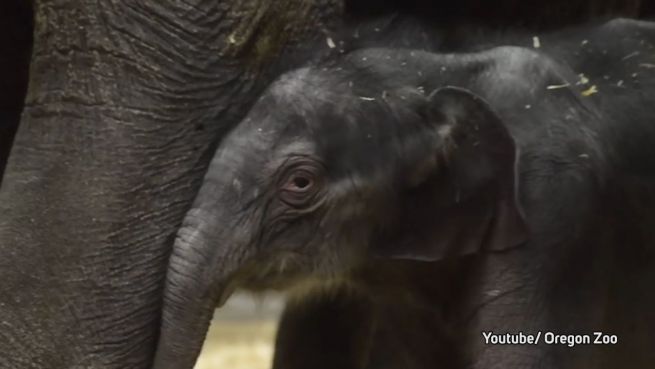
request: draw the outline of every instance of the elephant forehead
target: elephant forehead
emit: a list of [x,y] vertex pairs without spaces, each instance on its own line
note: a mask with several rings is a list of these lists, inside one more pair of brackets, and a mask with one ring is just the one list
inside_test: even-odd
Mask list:
[[311,72],[311,68],[307,67],[294,70],[283,75],[271,85],[270,93],[281,99],[290,98],[294,98],[301,96],[307,92],[308,85],[312,78]]
[[300,111],[305,110],[322,103],[327,103],[334,100],[334,95],[337,78],[329,78],[318,68],[305,67],[289,72],[272,84],[267,92],[267,94],[273,97],[276,103],[283,107],[290,107]]

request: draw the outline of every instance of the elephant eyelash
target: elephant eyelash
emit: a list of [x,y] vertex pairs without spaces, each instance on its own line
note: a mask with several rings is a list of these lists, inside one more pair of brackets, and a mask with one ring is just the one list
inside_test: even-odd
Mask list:
[[271,178],[274,178],[274,183],[279,183],[284,180],[289,169],[294,166],[288,163],[294,161],[298,161],[301,159],[305,159],[309,162],[316,164],[317,167],[321,167],[325,170],[326,166],[324,162],[312,155],[302,154],[294,154],[286,157],[277,167]]

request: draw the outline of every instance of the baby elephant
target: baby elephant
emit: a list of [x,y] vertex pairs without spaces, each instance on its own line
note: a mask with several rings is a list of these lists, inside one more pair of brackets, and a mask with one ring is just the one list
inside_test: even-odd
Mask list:
[[[168,272],[162,330],[154,368],[192,368],[202,344],[214,309],[236,289],[288,288],[297,292],[281,323],[275,366],[279,368],[644,368],[655,360],[655,299],[650,288],[655,280],[653,264],[655,175],[655,69],[646,69],[655,37],[655,25],[619,19],[606,24],[542,36],[539,50],[508,39],[482,51],[439,54],[407,49],[361,49],[286,74],[267,89],[245,119],[221,142],[193,207],[178,234]],[[619,338],[613,345],[587,345],[571,350],[567,345],[543,342],[530,345],[486,345],[483,333],[568,334],[589,335],[607,329]]]

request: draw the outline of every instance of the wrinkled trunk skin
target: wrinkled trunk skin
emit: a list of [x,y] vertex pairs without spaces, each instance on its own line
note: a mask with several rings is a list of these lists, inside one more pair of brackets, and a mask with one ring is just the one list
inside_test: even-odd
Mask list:
[[194,196],[218,139],[241,117],[260,89],[270,81],[270,64],[301,41],[330,27],[340,12],[337,0],[139,1],[99,0],[42,0],[36,2],[34,44],[26,104],[0,193],[0,368],[150,368],[156,345],[165,273],[174,236]]
[[212,318],[214,309],[229,296],[232,276],[241,268],[248,257],[248,250],[233,243],[229,244],[209,235],[217,233],[213,230],[225,224],[194,208],[187,216],[175,242],[170,260],[165,289],[161,331],[153,369],[176,369],[193,368],[201,349]]
[[[166,288],[166,294],[178,297],[166,301],[162,319],[162,327],[153,369],[172,369],[193,368],[201,349],[209,327],[217,301],[206,296],[210,288],[207,284],[172,270],[180,284],[172,286],[168,284]],[[184,265],[183,255],[174,255],[171,264]],[[192,267],[191,271],[198,271]]]
[[[217,302],[215,298],[207,297],[211,292],[211,286],[193,273],[203,276],[205,272],[197,267],[190,267],[187,259],[188,255],[181,254],[174,251],[171,260],[171,267],[165,291],[166,300],[164,306],[161,332],[153,368],[158,369],[172,369],[193,368],[201,349],[209,327]],[[179,244],[186,241],[178,240],[174,246],[175,251],[183,247]]]

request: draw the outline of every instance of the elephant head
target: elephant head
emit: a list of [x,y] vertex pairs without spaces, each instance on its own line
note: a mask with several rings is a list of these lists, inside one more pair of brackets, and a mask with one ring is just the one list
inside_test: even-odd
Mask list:
[[214,308],[222,303],[236,287],[262,288],[281,287],[309,279],[324,281],[342,278],[360,265],[381,257],[436,261],[445,257],[515,246],[525,240],[526,230],[516,198],[516,147],[501,119],[483,100],[468,90],[445,86],[427,96],[408,85],[391,86],[383,76],[357,69],[357,74],[345,68],[304,68],[280,77],[261,97],[244,120],[223,140],[214,157],[194,205],[178,234],[168,272],[162,329],[155,368],[191,368],[202,345]]

